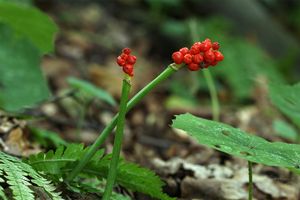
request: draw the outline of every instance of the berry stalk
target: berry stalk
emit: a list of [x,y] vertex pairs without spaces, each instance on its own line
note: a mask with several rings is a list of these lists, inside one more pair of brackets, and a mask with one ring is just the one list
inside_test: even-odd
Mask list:
[[[219,121],[220,111],[220,106],[216,89],[213,78],[208,68],[203,72],[205,80],[208,86],[209,91],[211,99],[213,120],[215,121]],[[214,62],[223,60],[224,56],[218,51],[217,51],[220,47],[219,43],[215,42],[213,43],[209,42],[211,41],[205,40],[205,48],[203,47],[201,48],[207,49],[203,56],[207,61],[208,63],[212,63],[213,64]],[[197,41],[198,37],[197,30],[197,22],[193,20],[191,20],[190,22],[189,20],[189,24],[191,35],[191,37],[193,41]],[[215,52],[211,51],[211,49],[216,50]]]
[[252,162],[250,161],[248,161],[248,174],[249,178],[248,187],[248,200],[252,200],[253,194],[253,183],[252,176],[253,178],[252,171]]
[[124,78],[123,82],[121,100],[120,105],[119,116],[118,116],[116,132],[114,142],[113,148],[112,157],[110,164],[109,173],[108,171],[107,181],[105,189],[102,200],[109,200],[111,195],[116,178],[119,159],[123,138],[124,125],[125,125],[126,106],[131,86],[131,79],[128,75]]
[[[105,128],[98,137],[83,157],[66,179],[67,183],[73,180],[80,172],[96,152],[116,126],[119,113],[117,113],[112,120]],[[127,112],[143,99],[151,90],[159,84],[170,76],[180,68],[184,65],[177,65],[173,63],[169,65],[166,69],[153,80],[149,83],[134,96],[127,104],[126,108],[126,112]]]
[[214,121],[219,121],[220,119],[220,107],[217,92],[212,75],[211,74],[209,69],[207,69],[203,71],[205,80],[206,80],[210,94],[211,98],[212,108],[212,116]]

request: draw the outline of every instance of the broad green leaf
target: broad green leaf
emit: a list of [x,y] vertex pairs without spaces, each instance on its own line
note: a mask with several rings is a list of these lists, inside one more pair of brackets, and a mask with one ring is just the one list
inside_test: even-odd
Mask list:
[[52,52],[53,48],[54,39],[55,33],[59,30],[55,24],[48,16],[37,9],[36,8],[22,5],[18,5],[14,3],[0,2],[0,23],[4,23],[9,25],[14,31],[22,37],[27,36],[33,44],[37,46],[42,53]]
[[114,99],[109,93],[102,89],[97,87],[86,81],[78,79],[73,77],[69,77],[67,80],[70,85],[74,88],[79,90],[82,93],[92,98],[97,98],[100,100],[102,100],[114,106],[116,105],[116,101]]
[[278,135],[284,138],[288,139],[292,141],[296,141],[298,137],[298,136],[297,132],[293,126],[284,121],[280,120],[277,120],[273,121],[273,128],[274,130],[277,134]]
[[0,25],[0,108],[9,111],[15,112],[27,107],[31,107],[37,103],[48,98],[49,96],[49,91],[47,85],[40,68],[40,52],[33,44],[24,38],[14,37],[14,32],[4,25]]
[[279,142],[269,142],[262,138],[242,131],[225,124],[200,118],[194,116],[190,114],[177,115],[173,123],[172,127],[180,129],[185,131],[197,140],[199,143],[218,150],[253,162],[273,166],[285,167],[295,171],[300,172],[300,145],[294,144],[290,144]]
[[269,84],[269,96],[273,104],[282,112],[288,117],[300,128],[300,82],[292,86],[288,85]]

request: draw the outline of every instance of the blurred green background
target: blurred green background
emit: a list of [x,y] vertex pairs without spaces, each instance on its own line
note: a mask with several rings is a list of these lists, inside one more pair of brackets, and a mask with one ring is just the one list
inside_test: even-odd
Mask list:
[[[253,93],[253,89],[259,81],[296,83],[300,75],[299,59],[300,13],[300,2],[296,0],[255,0],[249,1],[229,0],[223,1],[213,0],[209,1],[201,0],[146,0],[142,1],[132,0],[98,1],[48,1],[40,0],[35,3],[45,11],[50,12],[60,25],[66,29],[80,31],[87,35],[100,49],[97,53],[103,54],[116,53],[124,46],[130,46],[148,59],[150,63],[158,63],[158,67],[170,63],[170,55],[180,47],[188,46],[192,43],[190,26],[191,22],[197,24],[197,32],[201,41],[208,37],[215,41],[220,41],[221,49],[225,56],[225,60],[213,70],[219,92],[224,90],[230,100],[241,101],[249,99]],[[193,77],[187,77],[170,82],[172,93],[192,99],[195,94],[206,87],[201,78]],[[104,62],[100,55],[88,58],[96,62]],[[195,76],[185,73],[178,76]],[[193,85],[186,90],[186,84]],[[184,85],[180,82],[188,82]]]

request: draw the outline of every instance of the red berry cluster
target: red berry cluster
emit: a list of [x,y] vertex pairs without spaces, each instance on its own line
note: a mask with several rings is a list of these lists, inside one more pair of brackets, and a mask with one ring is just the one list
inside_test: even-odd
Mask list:
[[134,75],[133,71],[133,67],[136,62],[136,56],[130,55],[131,51],[129,48],[124,48],[122,51],[121,55],[117,57],[117,64],[123,68],[124,73],[129,74],[127,75],[132,76]]
[[210,66],[215,66],[218,62],[223,60],[224,58],[223,54],[219,51],[220,46],[218,42],[213,42],[209,39],[205,39],[205,40],[201,42],[197,42],[192,45],[190,49],[186,47],[181,48],[180,50],[173,53],[172,56],[173,61],[177,64],[180,64],[185,63],[191,71],[196,71],[202,68],[206,68]]

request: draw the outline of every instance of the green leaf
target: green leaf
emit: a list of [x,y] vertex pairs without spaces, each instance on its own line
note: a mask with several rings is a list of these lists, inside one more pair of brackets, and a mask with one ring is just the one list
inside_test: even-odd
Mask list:
[[27,107],[31,107],[37,103],[48,98],[49,96],[49,92],[46,81],[45,81],[40,68],[40,54],[37,48],[29,41],[23,38],[18,38],[14,37],[14,33],[6,26],[0,24],[0,75],[0,108],[9,111],[15,112]]
[[[36,171],[45,173],[54,179],[57,177],[66,177],[70,171],[72,171],[77,162],[78,162],[90,147],[85,148],[80,144],[71,144],[66,147],[68,148],[60,147],[54,152],[51,150],[46,153],[40,153],[36,155],[31,155],[27,161]],[[149,169],[143,168],[135,164],[126,162],[121,160],[118,166],[118,174],[116,183],[133,191],[137,191],[151,196],[158,199],[165,200],[173,199],[163,193],[162,188],[164,184],[157,175]],[[111,159],[111,155],[107,155],[103,157],[103,150],[98,150],[98,151],[80,173],[81,177],[83,175],[91,177],[96,177],[101,180],[107,177]],[[86,186],[82,185],[82,181],[79,183],[73,183],[73,187],[78,187],[79,190]]]
[[39,144],[41,144],[47,147],[49,146],[49,142],[53,144],[54,144],[55,147],[63,146],[67,146],[68,144],[67,142],[60,137],[58,133],[51,131],[38,128],[32,128],[34,127],[30,128],[30,129],[34,135],[37,140],[39,141]]
[[[137,164],[126,162],[123,160],[121,160],[118,165],[118,169],[116,182],[122,186],[127,188],[133,191],[137,191],[152,196],[150,197],[156,198],[162,200],[167,200],[174,199],[163,193],[162,188],[164,184],[156,174],[152,171],[148,169],[140,167]],[[100,161],[89,164],[83,169],[83,172],[90,173],[102,178],[106,178],[108,173],[109,167],[110,165],[111,155],[107,155],[102,159]]]
[[[71,144],[66,147],[62,146],[58,147],[55,152],[51,150],[46,153],[41,152],[35,155],[31,155],[28,159],[27,161],[35,170],[47,173],[48,174],[52,174],[61,175],[64,167],[69,164],[73,164],[77,161],[81,159],[84,154],[89,148],[90,147],[84,148],[84,144]],[[96,154],[92,157],[92,161],[94,159],[100,159],[102,156],[104,151],[102,150],[98,150]],[[73,165],[70,166],[74,167]]]
[[249,134],[226,124],[208,120],[196,117],[190,114],[177,115],[173,123],[172,127],[180,129],[185,131],[197,140],[199,143],[218,150],[247,160],[252,162],[264,164],[270,166],[286,167],[295,171],[300,172],[300,145],[296,144],[290,144],[279,142],[269,142],[262,138],[254,135]]
[[73,88],[77,89],[82,93],[92,98],[97,98],[100,100],[102,100],[114,106],[116,105],[116,101],[114,99],[109,93],[102,89],[97,87],[86,81],[78,79],[73,77],[69,77],[67,80],[67,81]]
[[[44,178],[40,175],[29,165],[14,157],[4,153],[0,151],[0,182],[6,182],[12,192],[14,199],[21,200],[29,200],[34,199],[33,190],[29,187],[33,185],[37,186],[45,191],[51,199],[56,200],[62,200],[59,193],[55,192],[55,187],[51,183],[51,182]],[[6,199],[4,192],[2,187],[0,187],[0,197]]]
[[[89,147],[83,149],[83,145],[75,144],[66,146],[68,148],[60,147],[54,152],[51,150],[46,153],[40,153],[36,155],[31,155],[27,161],[35,170],[46,173],[48,175],[56,177],[55,175],[60,177],[64,177],[68,175],[67,173],[73,170],[74,167],[82,157],[88,151]],[[126,162],[124,160],[120,160],[118,167],[118,174],[117,178],[116,183],[121,185],[133,191],[137,191],[151,196],[155,198],[163,200],[167,200],[172,199],[167,195],[163,193],[162,188],[164,184],[157,175],[149,169],[143,168],[135,164]],[[101,180],[107,177],[108,171],[110,165],[111,155],[107,155],[103,157],[103,150],[98,150],[98,151],[80,173],[81,176],[96,177]],[[80,178],[81,183],[72,183],[74,187],[79,187],[75,185],[83,186]]]
[[274,121],[273,122],[273,128],[277,134],[278,135],[284,138],[288,139],[292,141],[296,141],[298,137],[298,136],[297,132],[293,126],[284,121],[280,120],[276,120]]
[[[68,184],[69,188],[73,191],[80,194],[89,193],[101,194],[101,196],[103,195],[105,186],[105,182],[104,180],[100,180],[96,178],[89,178],[84,180],[83,181],[81,177],[81,180],[82,181],[74,183],[76,184],[75,186]],[[122,194],[117,193],[113,191],[111,196],[110,199],[111,200],[131,200],[131,198]]]
[[55,33],[59,30],[58,29],[54,22],[46,15],[37,9],[36,8],[22,5],[18,5],[13,3],[0,2],[0,22],[7,24],[17,33],[22,37],[26,36],[31,42],[37,46],[42,53],[46,53],[52,51],[53,51],[53,45]]
[[300,128],[300,82],[292,86],[288,85],[269,84],[269,96],[273,104],[283,113],[288,117]]

